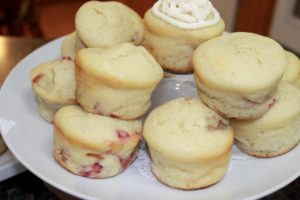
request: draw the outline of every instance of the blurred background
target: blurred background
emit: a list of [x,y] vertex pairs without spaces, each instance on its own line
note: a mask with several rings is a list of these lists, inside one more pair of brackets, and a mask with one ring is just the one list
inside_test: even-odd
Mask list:
[[[277,40],[287,48],[299,54],[300,54],[300,0],[212,0],[212,2],[219,11],[226,22],[226,30],[231,32],[234,31],[248,31],[270,36]],[[0,0],[0,35],[6,35],[26,37],[38,37],[50,40],[74,31],[74,18],[76,11],[86,0]],[[119,0],[136,10],[142,16],[147,9],[151,7],[156,0]]]

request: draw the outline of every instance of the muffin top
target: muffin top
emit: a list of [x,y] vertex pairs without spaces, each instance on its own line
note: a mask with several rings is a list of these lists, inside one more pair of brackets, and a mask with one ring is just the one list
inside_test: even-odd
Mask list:
[[263,117],[256,120],[242,121],[238,121],[232,120],[233,127],[241,130],[246,129],[255,129],[268,130],[272,129],[283,128],[296,120],[300,118],[300,90],[294,86],[286,82],[281,82],[278,87],[277,94],[277,98],[274,104],[270,109]]
[[148,52],[145,48],[141,46],[137,47],[129,43],[124,43],[110,48],[105,50],[93,48],[89,48],[80,50],[77,54],[75,59],[78,69],[83,71],[89,75],[94,77],[98,79],[102,82],[113,87],[122,88],[145,88],[154,87],[161,80],[163,76],[163,72],[161,67],[153,57]]
[[106,48],[118,44],[125,42],[132,42],[135,44],[139,44],[143,39],[144,28],[141,17],[134,11],[121,3],[112,1],[108,2],[93,1],[89,1],[81,6],[78,10],[75,17],[75,25],[77,33],[79,37],[86,46],[91,47],[97,47]]
[[146,29],[148,29],[151,33],[164,37],[169,37],[174,38],[191,41],[200,41],[209,39],[218,36],[222,34],[225,28],[225,25],[223,19],[220,19],[218,23],[214,25],[196,29],[184,29],[177,27],[154,15],[152,10],[150,8],[145,14],[144,18],[144,22]]
[[70,58],[64,57],[63,59],[59,60],[50,61],[43,63],[36,67],[32,69],[30,73],[30,77],[32,84],[32,86],[37,96],[41,98],[45,103],[50,104],[56,104],[75,103],[76,101],[75,93],[76,83],[75,85],[74,62]]
[[59,131],[59,133],[64,135],[70,142],[75,143],[94,150],[103,151],[110,151],[108,150],[117,151],[132,148],[134,148],[137,143],[141,137],[142,125],[142,121],[138,120],[127,121],[93,114],[85,112],[78,106],[65,106],[58,111],[55,115],[54,124],[55,128]]
[[230,151],[233,141],[233,133],[232,129],[229,125],[228,121],[218,115],[207,107],[198,99],[190,99],[178,98],[161,105],[150,113],[145,122],[143,130],[143,135],[149,146],[159,152],[171,158],[187,162],[195,162],[218,157],[226,152]]
[[270,90],[275,88],[282,77],[288,63],[285,51],[278,43],[270,38],[258,35],[253,33],[238,32],[212,39],[200,45],[195,51],[193,58],[194,70],[196,77],[206,84],[207,87],[221,91],[242,94],[246,94],[260,92]]
[[287,51],[288,64],[285,72],[283,76],[282,80],[291,83],[293,83],[297,81],[299,77],[300,73],[300,63],[299,59],[296,55],[291,52]]

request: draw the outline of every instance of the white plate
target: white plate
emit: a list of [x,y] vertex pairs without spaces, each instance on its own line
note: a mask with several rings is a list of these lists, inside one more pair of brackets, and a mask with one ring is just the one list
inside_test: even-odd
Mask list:
[[[10,74],[4,84],[0,93],[0,119],[1,129],[5,141],[12,152],[23,165],[40,178],[51,185],[65,192],[83,199],[118,200],[130,200],[171,199],[175,200],[222,199],[257,199],[277,190],[286,185],[295,179],[300,175],[300,147],[299,145],[287,154],[276,158],[268,159],[263,159],[249,158],[235,150],[230,169],[222,181],[206,189],[194,191],[183,191],[170,188],[163,185],[150,177],[146,176],[143,171],[135,164],[121,174],[112,178],[100,180],[90,179],[74,175],[70,173],[57,164],[53,158],[51,151],[52,137],[52,126],[44,121],[38,113],[37,106],[32,93],[30,81],[28,77],[30,69],[43,62],[60,57],[60,47],[62,39],[53,41],[33,52],[19,63]],[[154,95],[154,100],[156,105],[166,100],[180,96],[196,96],[196,91],[193,84],[192,76],[188,75],[182,75],[171,78],[164,79],[158,90]]]

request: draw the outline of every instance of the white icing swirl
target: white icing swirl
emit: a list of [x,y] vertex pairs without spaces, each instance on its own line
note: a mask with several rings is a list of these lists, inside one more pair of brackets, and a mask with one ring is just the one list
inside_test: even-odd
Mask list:
[[159,0],[152,6],[152,12],[158,17],[162,19],[176,27],[184,29],[196,29],[214,25],[220,21],[220,16],[217,10],[213,6],[209,0]]

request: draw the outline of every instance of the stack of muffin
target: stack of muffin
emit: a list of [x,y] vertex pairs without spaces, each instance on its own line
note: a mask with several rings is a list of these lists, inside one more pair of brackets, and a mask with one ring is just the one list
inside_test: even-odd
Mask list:
[[291,58],[291,54],[286,52],[278,43],[269,38],[250,33],[232,33],[232,34],[213,39],[200,46],[195,52],[194,56],[195,76],[195,80],[197,84],[200,98],[211,108],[225,117],[232,119],[236,144],[241,150],[250,155],[258,157],[272,157],[280,155],[287,152],[300,142],[300,93],[297,88],[286,81],[295,82],[295,71],[299,72],[299,67],[289,60],[287,54]]
[[[55,159],[64,167],[75,174],[92,178],[110,177],[121,172],[131,164],[136,156],[142,132],[150,150],[152,171],[159,181],[171,187],[189,190],[207,187],[221,180],[228,170],[234,138],[238,147],[247,154],[259,157],[271,157],[280,155],[288,151],[300,141],[300,91],[290,84],[300,85],[300,63],[297,57],[284,49],[272,39],[251,33],[235,33],[221,36],[224,30],[224,22],[216,10],[209,1],[198,0],[188,1],[159,0],[144,16],[145,31],[142,20],[134,11],[120,3],[91,1],[84,4],[77,12],[75,21],[76,31],[65,37],[61,48],[63,57],[61,60],[51,61],[34,68],[30,75],[33,87],[42,116],[48,121],[54,123],[54,136],[53,151]],[[193,73],[199,93],[199,99],[176,99],[160,106],[149,114],[143,127],[140,118],[150,107],[150,97],[163,75],[162,69],[175,73]]]
[[[252,156],[267,158],[278,156],[287,152],[300,142],[300,91],[286,80],[292,81],[297,73],[291,73],[299,70],[300,65],[296,65],[288,59],[286,51],[276,42],[269,38],[250,33],[233,33],[228,35],[209,40],[198,47],[193,55],[194,77],[201,100],[176,99],[165,104],[152,111],[145,122],[143,133],[148,144],[152,160],[152,170],[154,174],[161,182],[172,187],[188,190],[206,187],[219,181],[226,173],[230,157],[232,141],[234,132],[235,143],[240,150]],[[226,119],[231,120],[232,129],[229,123]]]
[[139,118],[147,112],[151,104],[150,99],[153,91],[162,78],[163,72],[160,66],[144,47],[133,45],[142,42],[144,29],[141,18],[132,10],[121,3],[113,2],[100,2],[92,1],[83,5],[77,12],[75,22],[77,31],[66,37],[62,45],[62,59],[44,63],[36,67],[31,71],[30,76],[41,115],[48,121],[54,124],[53,154],[57,162],[71,172],[81,176],[92,178],[103,178],[113,176],[125,170],[136,158],[142,131],[142,123]]
[[[299,80],[300,64],[298,59],[293,53],[287,52],[276,42],[269,38],[250,33],[235,33],[213,38],[223,32],[221,19],[213,25],[203,28],[195,28],[196,23],[181,23],[193,14],[197,1],[190,4],[186,1],[167,1],[160,0],[146,13],[144,21],[146,26],[145,39],[145,46],[156,58],[165,70],[177,73],[193,72],[199,95],[200,100],[177,99],[166,103],[151,112],[145,122],[143,133],[151,154],[153,173],[161,182],[169,186],[186,190],[206,187],[219,181],[226,172],[230,156],[232,141],[232,128],[234,133],[235,143],[242,151],[252,156],[267,158],[277,156],[287,152],[300,142],[300,93],[296,87],[290,84],[298,85]],[[212,10],[208,18],[212,20],[217,16]],[[200,39],[204,34],[209,40],[204,42]],[[231,121],[232,127],[226,119]]]

